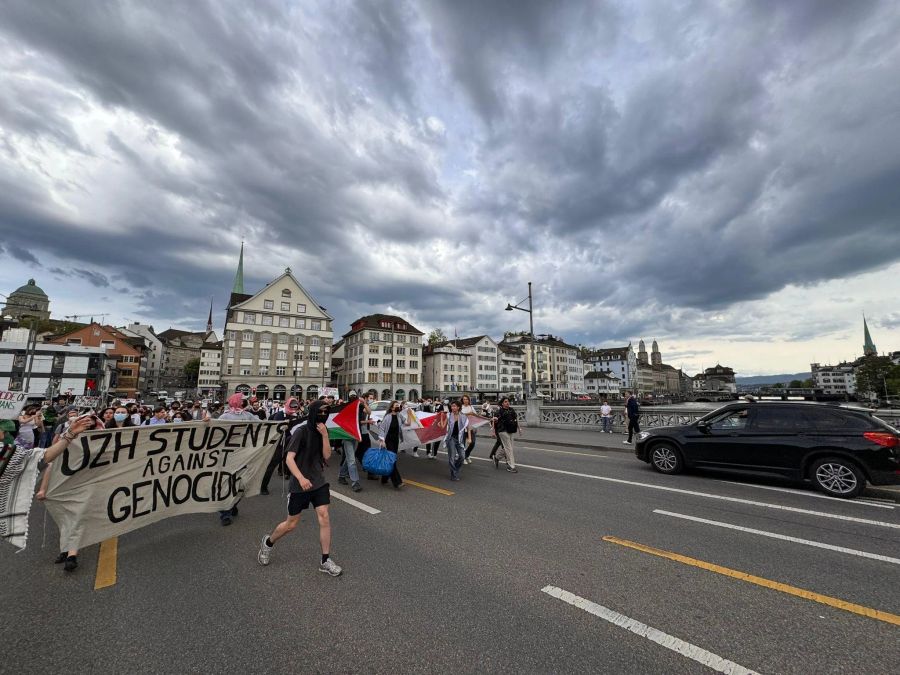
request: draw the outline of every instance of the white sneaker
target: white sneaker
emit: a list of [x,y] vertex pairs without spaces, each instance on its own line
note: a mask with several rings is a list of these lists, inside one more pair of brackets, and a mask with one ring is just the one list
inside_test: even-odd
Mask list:
[[419,458],[418,450],[413,450],[412,455],[415,458]]
[[630,441],[626,439],[627,440],[623,440],[624,445],[625,444],[629,444],[630,446],[631,442],[632,441]]
[[466,458],[464,461],[464,463],[468,465],[472,464],[472,462],[471,458]]
[[264,535],[261,541],[260,548],[258,554],[258,564],[265,566],[269,564],[271,553],[274,547],[266,545],[266,540],[268,539],[268,535]]
[[319,569],[320,572],[326,573],[334,577],[340,576],[342,573],[342,568],[332,561],[334,560],[329,557],[325,562],[320,564]]

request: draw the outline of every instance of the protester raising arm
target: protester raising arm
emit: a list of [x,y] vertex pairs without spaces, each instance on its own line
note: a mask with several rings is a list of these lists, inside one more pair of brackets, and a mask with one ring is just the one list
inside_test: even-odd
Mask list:
[[76,419],[70,423],[69,428],[62,434],[56,442],[45,450],[43,458],[45,463],[49,464],[63,452],[68,446],[70,442],[75,440],[78,435],[92,427],[95,421],[92,416],[85,416]]

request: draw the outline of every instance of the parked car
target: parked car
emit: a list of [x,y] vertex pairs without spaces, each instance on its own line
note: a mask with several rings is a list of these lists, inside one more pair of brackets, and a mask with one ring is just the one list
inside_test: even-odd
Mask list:
[[380,400],[374,402],[370,407],[370,418],[379,422],[383,419],[391,403],[389,400]]
[[635,448],[636,456],[662,474],[676,474],[688,468],[698,468],[764,475],[774,475],[813,483],[819,490],[831,496],[849,498],[859,495],[868,483],[875,485],[900,484],[900,432],[865,409],[810,402],[774,402],[741,402],[726,405],[687,425],[650,429],[639,434]]

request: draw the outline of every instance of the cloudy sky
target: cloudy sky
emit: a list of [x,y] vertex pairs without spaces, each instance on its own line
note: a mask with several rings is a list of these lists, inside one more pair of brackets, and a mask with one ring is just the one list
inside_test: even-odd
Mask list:
[[107,313],[112,324],[136,319],[159,328],[203,326],[212,295],[220,331],[241,241],[246,241],[246,287],[255,290],[288,266],[335,318],[339,334],[359,315],[382,310],[402,314],[419,327],[466,335],[527,328],[527,315],[501,311],[535,284],[535,331],[597,346],[658,338],[666,361],[693,371],[720,361],[747,375],[806,370],[810,362],[852,358],[861,352],[864,311],[880,350],[900,348],[900,4],[891,1],[795,0],[786,3],[469,0],[371,1],[137,2],[0,0],[0,290],[7,294],[32,276],[49,293],[54,315]]

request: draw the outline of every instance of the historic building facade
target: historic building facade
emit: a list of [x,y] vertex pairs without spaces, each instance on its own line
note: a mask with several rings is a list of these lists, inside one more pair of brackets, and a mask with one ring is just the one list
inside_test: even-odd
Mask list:
[[27,283],[8,295],[2,311],[2,316],[8,316],[14,319],[20,319],[28,317],[40,320],[46,320],[50,319],[49,299],[45,292],[37,286],[34,279],[29,279]]
[[221,379],[224,384],[223,398],[235,391],[283,401],[290,395],[314,399],[330,378],[331,350],[333,339],[333,319],[291,273],[290,268],[254,294],[243,293],[243,247],[226,315]]
[[352,390],[361,395],[371,390],[377,398],[388,400],[416,400],[422,396],[423,387],[422,376],[424,358],[422,340],[423,333],[402,317],[384,314],[373,314],[359,318],[352,323],[350,331],[342,336],[344,341],[344,352],[341,381],[345,383],[346,391],[342,395]]

